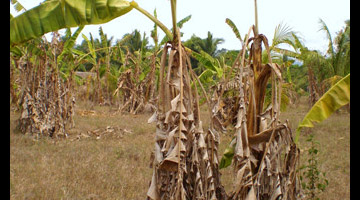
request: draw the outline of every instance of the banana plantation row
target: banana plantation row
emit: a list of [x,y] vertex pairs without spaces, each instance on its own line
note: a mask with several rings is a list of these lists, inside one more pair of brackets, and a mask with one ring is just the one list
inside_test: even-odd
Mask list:
[[[82,100],[88,100],[101,105],[117,106],[120,112],[127,112],[135,114],[149,109],[153,111],[156,104],[159,81],[160,57],[166,38],[159,43],[157,36],[157,26],[151,33],[151,38],[156,46],[149,46],[149,37],[136,30],[115,41],[113,37],[109,38],[99,27],[99,39],[94,39],[90,32],[90,40],[82,33],[83,41],[79,44],[75,44],[75,40],[80,35],[81,27],[72,34],[70,28],[66,29],[65,36],[54,32],[52,41],[47,41],[45,37],[36,39],[12,48],[10,52],[10,104],[25,111],[31,110],[33,100],[46,101],[44,105],[63,110],[64,120],[70,120],[71,128],[74,124],[72,118],[75,99]],[[350,72],[350,33],[350,22],[346,20],[346,27],[338,32],[335,42],[329,41],[330,47],[325,57],[320,52],[308,50],[295,33],[286,25],[281,24],[275,28],[274,37],[270,48],[272,61],[281,66],[283,81],[282,110],[289,104],[294,104],[300,95],[309,95],[309,101],[312,106],[334,83]],[[200,38],[195,35],[183,42],[184,46],[191,50],[189,57],[192,68],[207,93],[212,93],[219,83],[224,82],[225,74],[229,73],[231,66],[240,51],[216,48],[225,40],[215,37],[209,32],[207,38]],[[33,111],[44,118],[59,112],[44,114],[45,110],[50,110],[44,107],[42,111]],[[286,43],[292,50],[281,49],[276,46]],[[179,27],[191,19],[190,15],[179,22]],[[205,95],[199,90],[200,102],[205,102]],[[229,18],[225,21],[233,28],[237,29],[233,22]],[[232,88],[236,85],[235,81],[229,81],[227,86]],[[262,62],[266,62],[268,59],[265,51],[262,56]],[[265,101],[268,106],[271,93],[267,93]],[[244,58],[248,59],[249,54],[246,50]],[[45,94],[46,90],[50,91],[54,90],[54,93]],[[229,74],[229,79],[233,79],[234,74]],[[47,127],[56,132],[51,125]],[[327,26],[322,22],[325,31]],[[59,104],[49,106],[55,102]],[[242,43],[241,36],[237,35]],[[32,132],[30,126],[28,131]],[[40,127],[34,129],[40,130]]]

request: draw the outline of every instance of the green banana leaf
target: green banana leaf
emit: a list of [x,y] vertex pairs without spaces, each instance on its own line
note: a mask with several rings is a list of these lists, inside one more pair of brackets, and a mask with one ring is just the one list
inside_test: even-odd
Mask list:
[[210,55],[206,53],[207,52],[201,50],[200,53],[198,53],[194,51],[192,51],[192,56],[205,66],[205,68],[206,68],[215,72],[219,79],[220,78],[221,78],[223,74],[223,69],[221,68],[219,60],[214,58]]
[[225,168],[231,165],[234,154],[236,143],[236,138],[233,138],[231,142],[227,148],[226,148],[222,157],[220,161],[219,168],[220,169]]
[[204,70],[198,77],[199,79],[203,84],[210,83],[214,82],[213,77],[212,79],[213,75],[217,74],[215,72],[209,69]]
[[243,41],[241,37],[240,33],[236,26],[232,20],[228,18],[226,18],[225,22],[231,27],[233,31],[236,36],[240,41],[242,43]]
[[297,127],[295,141],[297,143],[301,128],[306,127],[314,127],[314,122],[319,123],[326,119],[335,111],[341,107],[349,103],[350,101],[350,73],[339,81],[333,86],[319,99],[305,116],[301,123]]
[[96,55],[94,46],[91,32],[90,35],[91,39],[89,40],[86,35],[82,34],[83,39],[87,42],[89,50],[90,53],[93,58],[96,59],[97,56]]
[[10,0],[11,4],[13,5],[15,10],[18,12],[20,12],[24,10],[25,11],[27,10],[22,6],[24,5],[20,4],[17,0]]
[[[77,38],[81,31],[83,30],[84,26],[80,26],[70,38],[64,43],[64,47],[63,50],[59,56],[57,60],[58,60],[58,64],[63,61],[63,57],[67,54],[71,55],[72,53],[71,49],[72,49],[75,44]],[[70,33],[71,35],[71,32]]]
[[12,45],[19,44],[26,41],[43,35],[47,33],[59,30],[63,28],[75,27],[92,24],[102,24],[110,21],[132,10],[132,7],[128,1],[124,0],[64,0],[60,1],[56,0],[51,0],[42,3],[38,6],[35,7],[10,20],[10,44]]
[[[188,16],[182,19],[178,22],[177,23],[177,27],[181,29],[185,23],[189,21],[191,19],[191,15],[188,15]],[[163,39],[161,40],[160,45],[162,45],[166,43],[168,41],[170,41],[170,39],[168,35],[165,35]],[[184,34],[180,32],[181,36]],[[173,31],[172,28],[171,31]]]

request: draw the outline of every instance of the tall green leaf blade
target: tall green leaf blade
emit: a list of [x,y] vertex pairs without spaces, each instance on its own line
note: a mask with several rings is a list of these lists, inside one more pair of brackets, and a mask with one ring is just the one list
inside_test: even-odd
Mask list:
[[220,161],[219,168],[220,169],[225,168],[231,165],[235,150],[236,143],[236,139],[234,138],[233,138],[229,145],[225,150],[223,155]]
[[65,28],[74,27],[92,24],[100,24],[108,22],[114,19],[131,11],[132,7],[128,1],[124,0],[79,0],[75,1],[71,0],[64,0],[60,1],[47,1],[33,8],[10,20],[10,45],[18,44],[43,35],[46,33],[56,31]]
[[290,50],[280,48],[276,47],[275,47],[272,49],[276,52],[280,53],[289,57],[295,58],[299,58],[300,56],[300,54],[292,51]]
[[328,27],[325,22],[321,19],[319,19],[319,22],[321,26],[319,31],[321,30],[325,31],[327,37],[329,41],[328,46],[328,53],[330,53],[332,57],[333,56],[334,58],[335,53],[333,45],[333,43],[330,31]]
[[81,32],[83,30],[84,26],[80,26],[68,40],[66,40],[65,44],[64,42],[64,46],[63,50],[59,56],[57,60],[58,60],[58,62],[62,61],[62,59],[66,54],[70,54],[72,53],[71,50],[75,44],[76,40],[78,36]]
[[184,23],[188,22],[191,18],[191,15],[188,15],[188,16],[182,19],[178,22],[177,23],[177,27],[181,29],[182,28]]
[[240,33],[236,26],[233,22],[233,21],[228,18],[227,17],[225,22],[226,22],[232,29],[236,36],[241,42],[242,43],[243,41],[241,37]]
[[349,103],[350,101],[350,72],[348,75],[339,81],[332,87],[319,99],[305,116],[301,123],[297,126],[295,142],[297,142],[300,132],[301,128],[306,127],[313,127],[315,122],[319,123],[326,119],[335,111],[341,107]]
[[108,35],[104,34],[102,27],[100,25],[99,29],[99,33],[102,46],[102,47],[107,48],[108,46],[107,42],[108,42],[107,36]]
[[[96,55],[93,43],[83,34],[82,35],[83,39],[87,42],[90,54],[91,54],[92,58],[94,58],[96,61]],[[90,35],[92,38],[91,32]],[[94,65],[96,64],[94,63],[93,63]]]

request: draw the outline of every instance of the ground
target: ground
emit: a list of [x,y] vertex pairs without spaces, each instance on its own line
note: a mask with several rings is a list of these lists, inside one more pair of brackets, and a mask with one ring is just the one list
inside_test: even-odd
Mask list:
[[[154,146],[155,124],[148,124],[147,121],[151,113],[135,115],[114,113],[115,108],[92,106],[88,103],[79,102],[76,108],[75,122],[76,127],[70,130],[68,139],[57,139],[45,138],[35,139],[31,136],[19,133],[15,128],[19,113],[10,110],[10,199],[130,199],[134,200],[145,199],[153,171],[150,167],[150,156]],[[350,199],[350,114],[345,110],[340,110],[322,123],[317,125],[312,131],[315,135],[315,140],[319,141],[319,166],[319,170],[326,173],[326,179],[330,182],[325,191],[319,195],[320,199],[334,200],[343,199]],[[281,113],[281,120],[289,119],[294,134],[298,123],[302,120],[309,108],[306,103],[306,98],[301,98],[299,104],[288,107],[285,112]],[[231,191],[233,173],[231,168],[221,169],[222,177],[222,182],[225,186],[226,191]],[[302,134],[299,141],[299,146],[301,150],[301,165],[306,163],[309,144],[306,140],[307,136]],[[221,139],[219,157],[231,140],[231,134],[224,134]],[[202,118],[205,128],[207,128],[208,118],[206,106],[202,106]]]

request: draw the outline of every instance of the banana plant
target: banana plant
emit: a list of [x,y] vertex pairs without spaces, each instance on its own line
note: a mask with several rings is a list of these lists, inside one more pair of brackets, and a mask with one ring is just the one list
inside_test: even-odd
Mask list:
[[201,92],[203,96],[202,103],[205,99],[206,101],[206,95],[207,97],[206,91],[209,91],[209,87],[217,85],[219,82],[223,81],[224,77],[225,76],[224,71],[229,70],[229,66],[226,65],[225,60],[223,56],[221,56],[218,58],[214,58],[203,50],[200,50],[200,53],[194,52],[196,51],[191,51],[191,56],[196,59],[199,63],[197,68],[195,69],[194,70],[205,68],[198,77],[199,80],[202,84],[205,90]]
[[217,132],[211,132],[210,128],[205,134],[202,128],[200,113],[197,87],[192,87],[192,83],[198,80],[192,69],[188,51],[181,43],[181,34],[176,22],[176,0],[171,0],[172,26],[172,33],[173,37],[164,45],[161,58],[160,72],[159,97],[156,113],[148,121],[156,121],[156,130],[155,155],[153,163],[154,167],[153,175],[147,195],[149,199],[225,199],[226,195],[221,186],[218,168],[217,152],[219,141],[219,136]]
[[[59,30],[60,29],[87,25],[92,24],[100,24],[105,23],[125,14],[132,10],[134,8],[146,16],[165,32],[166,35],[163,41],[169,40],[173,40],[173,35],[169,29],[165,26],[155,17],[139,6],[135,1],[129,2],[125,0],[106,1],[94,0],[96,1],[88,0],[83,0],[75,1],[66,0],[62,1],[47,1],[27,11],[16,17],[11,16],[10,25],[10,45],[14,46],[34,38],[40,37],[46,33]],[[189,16],[179,22],[179,27],[191,18],[191,16]],[[90,60],[94,61],[94,55]],[[173,30],[174,34],[177,30]]]
[[106,34],[104,34],[104,33],[101,26],[100,25],[99,32],[99,33],[101,41],[101,45],[104,49],[105,55],[105,63],[106,67],[105,71],[106,91],[106,97],[110,104],[112,103],[112,96],[110,90],[110,84],[111,68],[110,64],[111,50],[113,50],[109,47],[111,47],[112,36],[109,41]]
[[[195,58],[200,62],[200,64],[204,66],[206,70],[202,73],[207,73],[206,71],[208,70],[212,72],[218,79],[221,79],[223,75],[224,68],[226,67],[224,62],[224,58],[222,57],[218,59],[213,57],[204,51],[202,49],[199,54],[194,51],[193,50],[191,55]],[[202,79],[202,75],[200,75],[199,77],[201,81]]]
[[93,65],[93,68],[90,70],[96,72],[96,87],[97,101],[98,103],[102,103],[103,100],[102,95],[101,87],[100,74],[100,59],[97,59],[97,57],[94,45],[94,41],[91,32],[90,35],[90,41],[83,33],[82,35],[83,39],[87,42],[90,54],[85,59]]
[[[294,144],[292,140],[291,131],[288,127],[287,123],[280,125],[279,118],[281,104],[282,84],[282,79],[280,66],[276,63],[272,61],[271,51],[273,47],[269,45],[267,37],[259,32],[257,10],[257,1],[254,0],[255,6],[255,25],[250,27],[247,38],[243,41],[233,23],[229,20],[226,21],[232,28],[242,44],[242,49],[234,62],[234,66],[238,62],[238,79],[240,91],[239,98],[239,104],[235,129],[235,136],[229,146],[220,162],[220,167],[226,167],[234,160],[235,176],[234,190],[230,195],[230,199],[266,199],[270,197],[272,199],[283,198],[294,199],[299,192],[296,183],[298,182],[295,171],[298,160],[299,150]],[[264,110],[264,102],[266,93],[271,91],[271,106]],[[277,29],[279,34],[275,34],[275,43],[273,40],[273,45],[277,45],[277,41],[282,41],[281,37],[282,33],[281,29]],[[283,169],[284,166],[287,170],[281,177],[271,173]],[[280,160],[280,155],[284,155],[289,161]],[[245,59],[246,49],[249,49],[249,57]],[[265,49],[266,55],[263,54],[262,47],[264,43]],[[249,38],[252,30],[254,36]],[[271,88],[267,87],[268,83],[271,83]],[[281,148],[288,149],[282,152]]]

